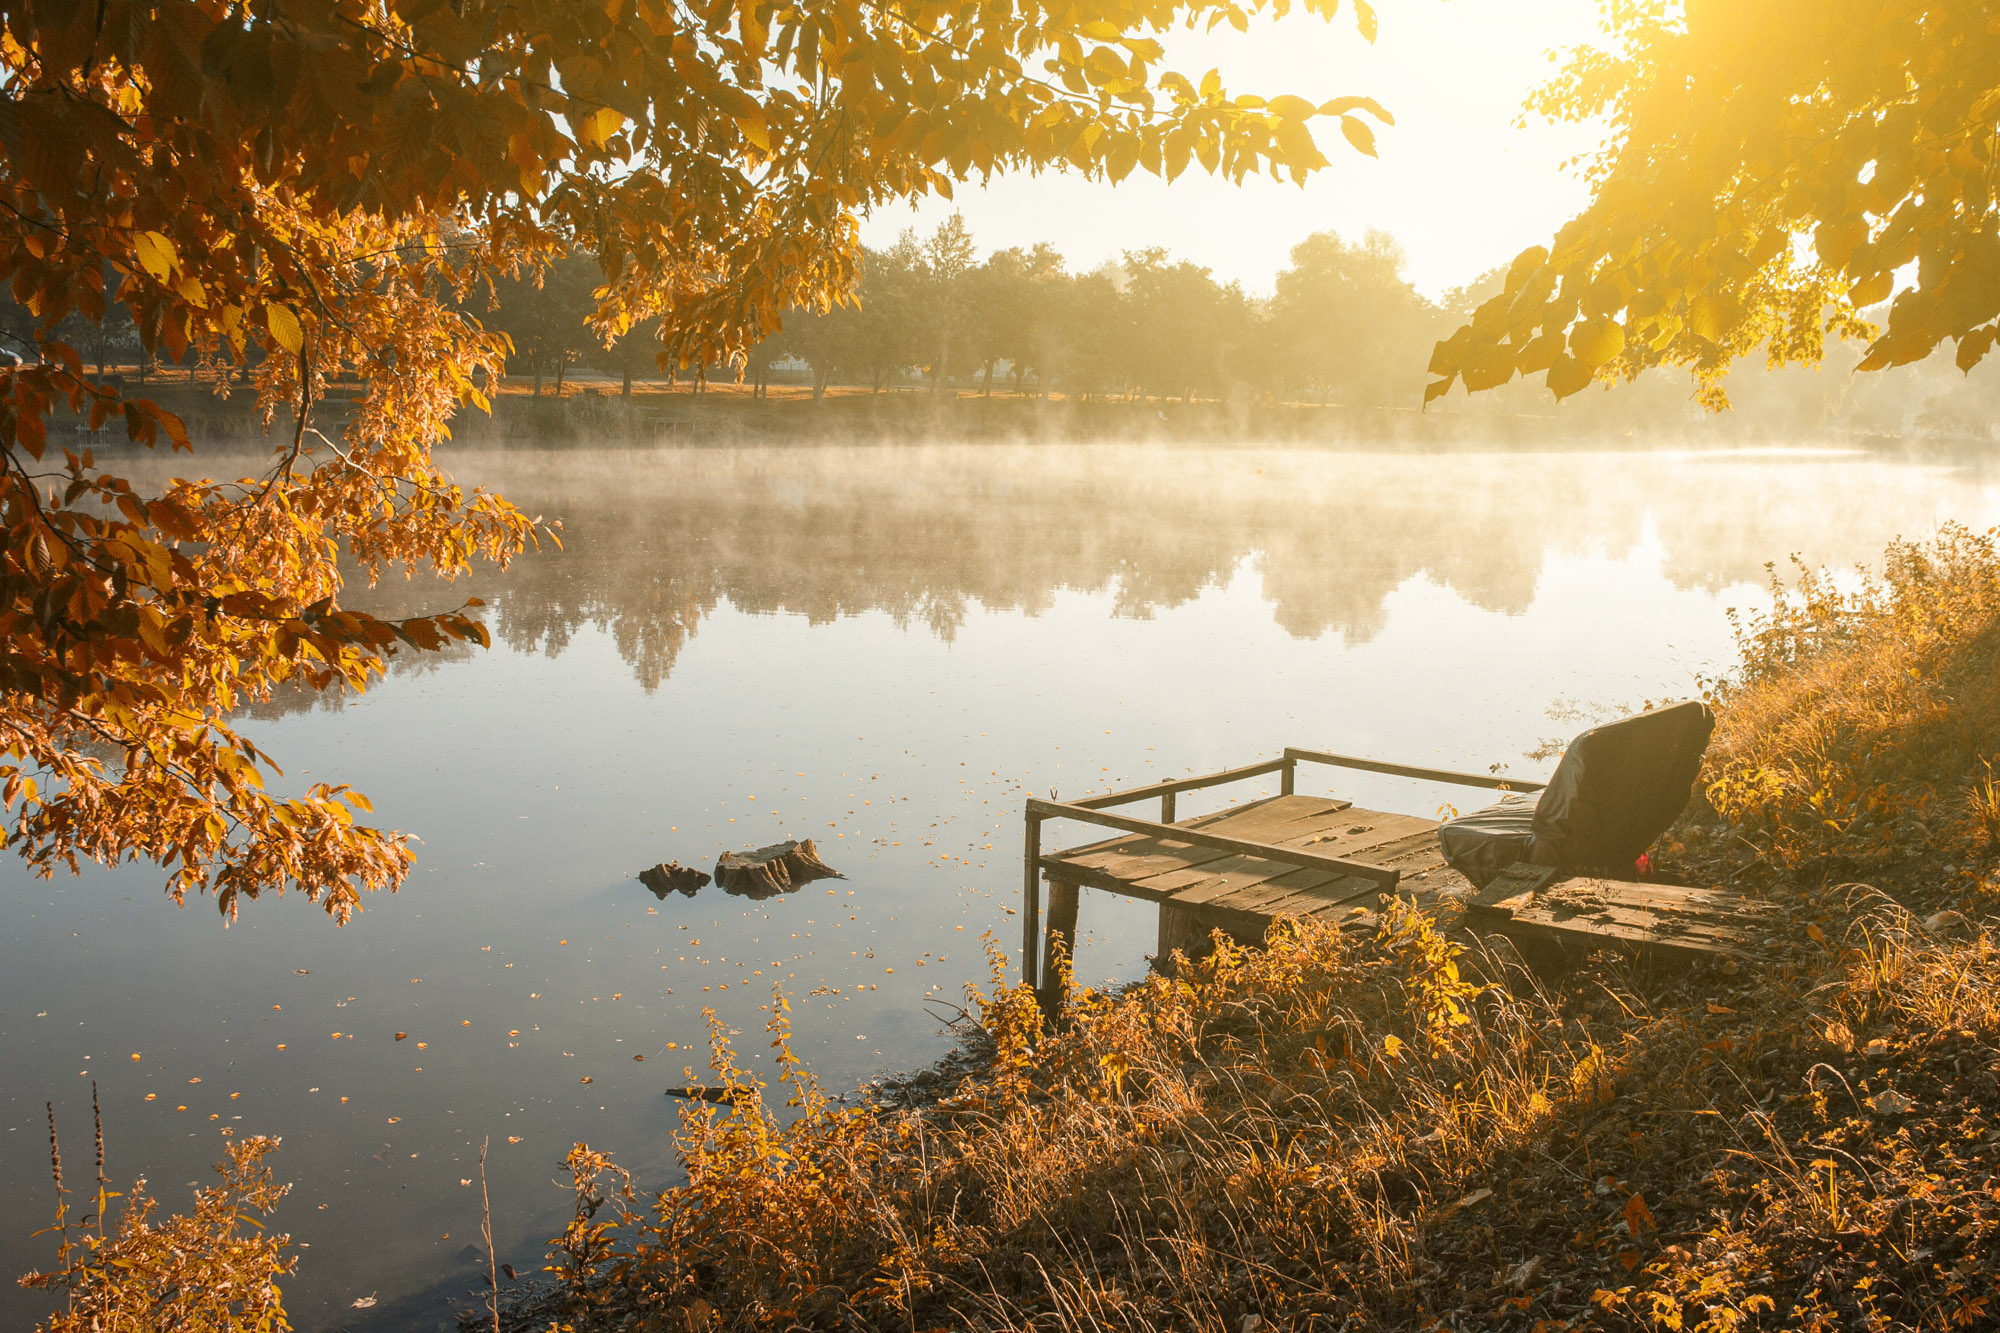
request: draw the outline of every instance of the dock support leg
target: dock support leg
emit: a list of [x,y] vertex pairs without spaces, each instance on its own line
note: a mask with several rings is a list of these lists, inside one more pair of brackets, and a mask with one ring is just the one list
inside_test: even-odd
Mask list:
[[1164,902],[1159,908],[1158,929],[1154,966],[1164,972],[1171,972],[1173,952],[1178,949],[1191,960],[1207,953],[1208,931],[1189,909]]
[[1051,879],[1049,883],[1049,898],[1044,959],[1041,969],[1041,984],[1038,990],[1044,1011],[1051,1012],[1062,1002],[1063,970],[1057,967],[1058,951],[1068,958],[1074,949],[1079,900],[1079,886],[1075,883]]
[[1021,963],[1022,983],[1032,988],[1039,987],[1038,951],[1039,947],[1040,847],[1041,817],[1031,814],[1026,817],[1022,914],[1023,918],[1023,941]]

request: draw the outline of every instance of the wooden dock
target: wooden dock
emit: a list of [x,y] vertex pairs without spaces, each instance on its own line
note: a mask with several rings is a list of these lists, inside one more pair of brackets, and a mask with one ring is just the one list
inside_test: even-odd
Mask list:
[[[1468,927],[1525,941],[1539,938],[1589,946],[1630,945],[1674,955],[1751,954],[1761,936],[1762,906],[1725,891],[1613,880],[1519,864],[1480,891],[1444,861],[1434,819],[1360,808],[1337,796],[1311,796],[1295,792],[1297,765],[1304,762],[1501,790],[1537,791],[1540,784],[1391,764],[1291,748],[1280,760],[1068,802],[1029,800],[1024,875],[1024,980],[1041,988],[1048,978],[1043,958],[1074,939],[1081,886],[1160,904],[1158,958],[1192,947],[1218,927],[1239,940],[1257,941],[1278,916],[1311,917],[1343,927],[1372,927],[1383,894],[1396,894],[1422,910],[1462,909]],[[1195,818],[1175,820],[1177,794],[1278,773],[1280,794]],[[1120,836],[1065,850],[1042,849],[1042,824],[1071,819],[1114,829]],[[1111,808],[1156,799],[1161,803],[1157,821],[1110,813]],[[1040,892],[1044,876],[1049,888],[1046,936],[1042,930]]]

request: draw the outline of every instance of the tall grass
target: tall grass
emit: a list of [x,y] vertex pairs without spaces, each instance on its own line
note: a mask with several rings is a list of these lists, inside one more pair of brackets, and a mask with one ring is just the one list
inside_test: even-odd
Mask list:
[[1073,989],[1061,1022],[1045,1029],[1026,990],[995,983],[972,997],[995,1050],[992,1068],[928,1111],[831,1105],[789,1058],[781,1083],[798,1118],[783,1122],[719,1037],[712,1056],[729,1105],[689,1108],[679,1137],[688,1183],[648,1198],[579,1147],[577,1255],[563,1264],[575,1327],[1166,1330],[1643,1327],[1964,1327],[2000,1307],[2000,1200],[1978,1183],[2000,1166],[2000,1133],[1987,1118],[2000,1094],[2000,948],[1980,929],[1939,936],[1874,897],[1846,928],[1772,972],[1645,974],[1605,956],[1555,982],[1540,982],[1504,954],[1451,944],[1425,918],[1393,910],[1372,939],[1281,921],[1262,950],[1233,947],[1114,998]]
[[1989,858],[2000,849],[2000,790],[1992,766],[2000,756],[2000,562],[1992,535],[1948,525],[1931,541],[1891,543],[1882,573],[1844,591],[1835,576],[1798,566],[1789,588],[1773,574],[1773,612],[1740,627],[1738,670],[1714,692],[1719,724],[1708,758],[1706,794],[1715,811],[1750,836],[1776,867],[1793,872],[1811,866],[1835,875],[1878,874],[1901,863]]

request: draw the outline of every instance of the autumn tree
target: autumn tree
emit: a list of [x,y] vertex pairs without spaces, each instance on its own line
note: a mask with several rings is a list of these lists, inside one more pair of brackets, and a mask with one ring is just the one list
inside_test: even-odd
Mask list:
[[[1010,169],[1060,166],[1112,181],[1136,170],[1301,177],[1325,164],[1310,122],[1332,116],[1350,141],[1365,141],[1373,103],[1231,96],[1213,74],[1195,80],[1164,68],[1156,31],[1174,23],[1247,23],[1245,7],[1203,0],[1104,0],[1057,8],[1026,0],[976,6],[845,1],[686,6],[655,0],[584,6],[549,0],[0,0],[0,266],[16,300],[34,314],[37,359],[0,370],[0,618],[0,776],[8,844],[38,870],[141,857],[169,868],[171,892],[215,891],[220,908],[293,884],[343,921],[366,890],[399,884],[412,858],[406,835],[360,823],[366,802],[338,784],[272,791],[275,764],[228,719],[284,681],[357,690],[382,673],[386,655],[487,636],[467,608],[391,622],[343,606],[343,555],[368,579],[397,566],[453,576],[481,557],[505,562],[536,535],[531,521],[497,496],[457,486],[430,453],[456,410],[485,408],[509,347],[471,308],[481,284],[545,267],[580,247],[598,258],[600,337],[662,319],[671,360],[730,364],[792,311],[847,300],[859,258],[858,214]],[[147,354],[249,367],[277,443],[267,468],[245,479],[191,479],[144,493],[88,452],[52,448],[51,414],[117,425],[144,447],[194,448],[181,422],[154,403],[85,377],[80,350],[56,335],[72,312],[100,322],[115,304],[130,311]],[[365,385],[339,433],[323,433],[315,409],[334,374]],[[1248,10],[1284,14],[1290,0],[1252,0]],[[1331,16],[1338,0],[1305,0],[1308,12]]]
[[[1575,51],[1563,72],[1531,105],[1552,117],[1605,120],[1611,134],[1588,168],[1592,201],[1546,245],[1522,252],[1507,270],[1504,286],[1433,352],[1428,400],[1460,382],[1476,392],[1534,373],[1561,399],[1597,380],[1628,379],[1658,366],[1687,367],[1706,406],[1726,406],[1722,382],[1734,360],[1761,347],[1770,366],[1818,362],[1828,335],[1865,341],[1862,371],[1908,364],[1951,342],[1965,372],[1989,353],[2000,326],[2000,203],[1994,184],[2000,149],[2000,17],[1992,4],[1947,0],[1619,0],[1604,7],[1610,44]],[[1862,312],[1888,299],[1887,324],[1877,328]]]

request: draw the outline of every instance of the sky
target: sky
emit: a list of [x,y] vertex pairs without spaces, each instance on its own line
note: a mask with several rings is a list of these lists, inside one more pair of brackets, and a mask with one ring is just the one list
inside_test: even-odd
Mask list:
[[1470,281],[1531,245],[1542,243],[1587,200],[1583,184],[1562,163],[1597,144],[1597,128],[1521,120],[1524,97],[1553,73],[1549,52],[1598,39],[1595,0],[1388,0],[1378,5],[1380,32],[1372,47],[1358,35],[1346,4],[1332,22],[1296,10],[1285,19],[1253,19],[1249,33],[1167,34],[1168,66],[1198,79],[1211,66],[1220,69],[1230,93],[1297,94],[1317,103],[1346,93],[1376,96],[1396,118],[1395,126],[1377,128],[1378,161],[1349,150],[1332,120],[1315,119],[1315,135],[1332,164],[1300,186],[1257,177],[1237,187],[1192,169],[1169,187],[1141,170],[1115,188],[1059,173],[1001,178],[986,187],[960,187],[954,200],[886,208],[864,221],[863,236],[870,246],[886,246],[906,226],[928,231],[958,208],[982,251],[1049,241],[1081,272],[1128,249],[1160,245],[1256,292],[1268,292],[1291,247],[1313,232],[1331,229],[1353,240],[1372,227],[1392,233],[1409,255],[1405,276],[1430,297]]

